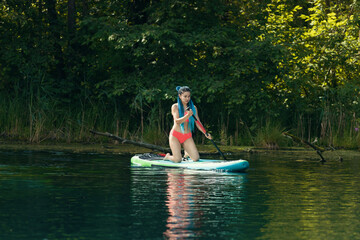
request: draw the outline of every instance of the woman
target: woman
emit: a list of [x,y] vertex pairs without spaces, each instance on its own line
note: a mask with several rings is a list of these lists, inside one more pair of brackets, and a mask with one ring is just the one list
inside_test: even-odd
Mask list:
[[[181,162],[182,158],[181,153],[181,146],[182,144],[186,154],[194,161],[199,161],[199,153],[197,149],[194,141],[192,137],[192,133],[194,130],[194,125],[196,125],[199,130],[204,133],[204,134],[208,139],[212,139],[211,135],[206,133],[199,120],[197,108],[194,105],[191,99],[191,91],[189,87],[185,86],[181,87],[179,86],[175,88],[178,92],[178,96],[177,103],[173,104],[171,110],[174,120],[174,124],[170,133],[169,138],[169,143],[173,156],[169,153],[163,158],[170,160],[174,162]],[[195,115],[197,120],[195,124],[195,121],[193,115]]]

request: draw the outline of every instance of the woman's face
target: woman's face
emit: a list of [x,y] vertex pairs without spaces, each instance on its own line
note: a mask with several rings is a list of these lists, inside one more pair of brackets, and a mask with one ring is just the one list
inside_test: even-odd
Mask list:
[[179,95],[179,97],[182,102],[182,103],[187,105],[189,102],[191,98],[191,93],[189,92],[183,92],[183,93]]

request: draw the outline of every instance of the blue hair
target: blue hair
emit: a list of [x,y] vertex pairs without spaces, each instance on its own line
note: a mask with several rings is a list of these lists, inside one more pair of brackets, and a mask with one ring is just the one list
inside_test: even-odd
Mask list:
[[[183,105],[179,96],[180,95],[184,92],[191,92],[190,88],[186,86],[180,87],[181,86],[177,86],[176,89],[178,92],[178,96],[177,100],[178,104],[179,116],[180,118],[184,116],[184,112],[185,112]],[[195,121],[194,117],[190,117],[189,119],[189,123],[190,131],[192,132],[194,131]],[[194,115],[196,115],[196,112],[195,107],[192,100],[190,100],[188,106],[193,112]],[[181,132],[184,133],[185,131],[184,127],[184,123],[182,123],[181,125],[180,123]]]

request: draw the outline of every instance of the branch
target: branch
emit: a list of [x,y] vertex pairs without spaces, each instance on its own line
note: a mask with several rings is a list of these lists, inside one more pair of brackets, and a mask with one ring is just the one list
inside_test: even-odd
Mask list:
[[120,137],[107,132],[103,133],[104,132],[99,132],[92,130],[89,131],[94,134],[108,137],[122,142],[123,143],[133,144],[134,145],[150,149],[159,151],[165,153],[165,152],[169,152],[172,151],[168,148],[166,148],[159,146],[155,145],[141,142],[138,142],[126,139]]
[[309,142],[293,135],[287,132],[283,132],[283,135],[290,137],[293,141],[307,145],[314,149],[320,157],[321,158],[321,162],[326,162],[326,161],[322,155],[321,153],[325,151],[325,149],[320,147],[316,146]]

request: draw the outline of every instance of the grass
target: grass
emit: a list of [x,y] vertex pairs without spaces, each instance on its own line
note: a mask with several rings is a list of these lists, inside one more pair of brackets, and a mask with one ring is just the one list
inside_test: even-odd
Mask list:
[[261,127],[258,129],[254,139],[256,146],[274,150],[280,149],[282,147],[286,147],[290,145],[290,141],[281,134],[286,130],[279,123],[275,123],[270,121],[267,121],[265,125],[266,126]]
[[144,142],[146,142],[161,146],[164,146],[168,144],[168,136],[164,131],[153,124],[147,127],[145,127],[143,139],[144,139]]
[[[144,124],[140,126],[139,122],[136,115],[132,115],[127,112],[117,112],[115,107],[113,111],[103,107],[101,103],[83,106],[61,107],[56,103],[49,104],[31,103],[27,103],[15,98],[11,100],[4,98],[0,101],[0,137],[5,140],[14,141],[18,140],[33,143],[41,143],[51,141],[57,143],[69,143],[112,142],[112,140],[102,137],[92,135],[89,131],[93,129],[99,131],[112,133],[128,139],[142,141],[162,146],[168,146],[168,133],[166,128],[172,127],[159,120],[165,118],[155,113],[150,116],[151,120],[144,120]],[[267,121],[263,126],[252,132],[245,124],[236,127],[235,133],[230,131],[224,125],[218,128],[218,132],[214,132],[212,135],[219,146],[253,146],[275,150],[290,146],[294,143],[282,135],[285,129],[281,124],[273,121]],[[360,149],[360,133],[354,130],[355,123],[348,126],[341,128],[345,131],[332,131],[332,135],[319,137],[317,144],[325,147],[330,145],[336,148],[355,149]],[[196,143],[200,145],[209,144],[199,131],[195,136]]]
[[332,141],[334,146],[339,147],[337,148],[352,149],[360,149],[360,134],[359,132],[351,131],[348,129],[346,132],[345,130],[343,134],[337,134],[334,136]]
[[77,108],[67,109],[61,108],[54,104],[50,106],[40,106],[40,104],[27,104],[15,99],[11,101],[3,99],[0,102],[0,136],[12,140],[16,140],[27,141],[31,143],[39,143],[50,140],[57,142],[85,142],[91,140],[97,140],[89,132],[90,129],[98,129],[103,131],[114,132],[117,130],[123,132],[130,131],[127,127],[126,123],[121,125],[122,129],[116,129],[119,125],[118,119],[123,119],[122,123],[128,121],[128,116],[124,114],[125,116],[106,111],[102,106],[90,106],[82,109]]

